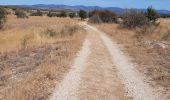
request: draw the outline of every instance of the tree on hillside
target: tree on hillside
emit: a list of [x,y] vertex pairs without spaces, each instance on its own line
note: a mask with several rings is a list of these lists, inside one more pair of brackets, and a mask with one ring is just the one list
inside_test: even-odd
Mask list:
[[79,13],[79,18],[80,16],[81,20],[85,20],[83,19],[87,18],[87,12],[83,10],[80,10]]
[[155,22],[156,22],[159,17],[159,15],[157,11],[153,8],[152,7],[148,7],[146,14],[147,17],[150,21]]
[[6,21],[6,12],[4,8],[0,7],[0,29],[1,29]]

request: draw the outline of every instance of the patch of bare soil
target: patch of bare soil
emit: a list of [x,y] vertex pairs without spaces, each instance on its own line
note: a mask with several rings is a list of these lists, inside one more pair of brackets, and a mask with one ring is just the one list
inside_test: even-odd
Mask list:
[[104,24],[100,25],[97,25],[98,28],[105,32],[109,35],[118,43],[122,44],[124,52],[128,54],[132,59],[133,62],[138,64],[140,66],[136,68],[142,73],[142,74],[146,76],[145,78],[146,80],[145,81],[149,83],[152,87],[156,88],[161,92],[163,97],[167,98],[167,100],[170,99],[170,62],[169,64],[170,58],[170,45],[166,44],[167,45],[165,49],[160,43],[160,41],[155,42],[157,43],[151,42],[147,42],[149,41],[144,38],[138,37],[136,32],[135,34],[135,32],[124,29],[121,29],[117,26],[119,25],[111,24]]
[[80,48],[83,40],[83,36],[81,36],[80,39],[74,40],[76,39],[65,40],[58,42],[50,44],[46,44],[42,46],[30,48],[25,50],[20,50],[17,54],[16,52],[12,52],[4,54],[0,54],[0,99],[5,100],[38,100],[47,99],[56,85],[58,84],[63,77],[65,73],[67,73],[69,69],[69,67],[76,53]]

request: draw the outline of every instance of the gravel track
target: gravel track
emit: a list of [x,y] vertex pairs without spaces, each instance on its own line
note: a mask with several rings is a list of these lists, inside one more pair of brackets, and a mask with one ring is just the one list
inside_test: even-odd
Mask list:
[[115,43],[104,33],[100,31],[96,28],[92,26],[82,23],[81,26],[85,27],[88,33],[87,38],[84,43],[82,49],[79,53],[74,62],[69,73],[68,73],[60,84],[55,90],[50,100],[130,100],[128,99],[137,100],[164,100],[156,90],[147,83],[144,80],[144,78],[140,72],[134,67],[138,66],[130,62],[130,60],[121,50],[118,44]]
[[79,52],[77,57],[76,57],[74,62],[72,66],[70,71],[67,74],[63,80],[58,87],[57,87],[52,96],[50,99],[51,100],[77,100],[77,98],[76,91],[80,83],[81,79],[81,74],[84,70],[86,65],[86,61],[88,56],[90,53],[90,42],[87,40],[86,39],[83,45],[82,50]]

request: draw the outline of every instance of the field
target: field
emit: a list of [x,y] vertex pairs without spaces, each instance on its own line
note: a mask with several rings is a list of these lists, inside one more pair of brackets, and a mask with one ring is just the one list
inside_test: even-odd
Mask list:
[[169,95],[170,87],[170,62],[169,64],[170,58],[170,37],[169,39],[170,33],[169,34],[170,26],[169,28],[170,23],[170,19],[161,19],[161,21],[160,26],[148,28],[146,30],[142,29],[135,29],[131,30],[122,28],[117,24],[104,24],[96,25],[99,29],[107,33],[115,41],[119,44],[123,44],[123,47],[121,47],[126,54],[130,57],[132,62],[136,63],[138,65],[137,68],[145,77],[146,82],[147,82],[152,85],[151,86],[159,88],[161,90],[163,90],[165,95]]
[[[108,11],[95,11],[88,15],[94,15],[89,18],[85,18],[87,13],[82,10],[73,17],[65,15],[66,12],[60,14],[63,16],[52,16],[48,11],[44,14],[36,16],[28,16],[30,12],[22,9],[18,10],[9,8],[8,10],[7,21],[0,30],[0,100],[78,100],[161,100],[170,100],[170,26],[170,19],[160,17],[157,24],[157,21],[149,20],[148,16],[143,13],[131,12],[126,19],[121,16],[119,22],[117,16],[114,12]],[[18,11],[19,15],[14,16],[14,11]],[[41,13],[39,10],[37,13]]]
[[0,31],[0,81],[0,97],[6,100],[11,100],[42,99],[46,99],[52,91],[50,90],[55,87],[59,82],[62,78],[64,74],[68,71],[73,58],[78,50],[80,49],[83,40],[85,36],[85,32],[82,28],[78,26],[79,21],[75,19],[65,18],[59,18],[37,17],[31,17],[28,19],[18,19],[14,16],[9,15],[8,19],[4,29]]

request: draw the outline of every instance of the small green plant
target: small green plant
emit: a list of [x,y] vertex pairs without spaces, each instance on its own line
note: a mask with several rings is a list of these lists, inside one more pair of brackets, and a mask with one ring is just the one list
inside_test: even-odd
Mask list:
[[85,20],[83,19],[87,18],[87,12],[83,10],[80,10],[79,13],[79,18],[80,16],[81,20]]
[[154,23],[157,21],[160,15],[158,13],[154,8],[150,7],[148,7],[146,14],[146,16],[149,20],[150,21]]
[[4,8],[0,7],[0,29],[4,27],[3,26],[6,21],[6,12]]

